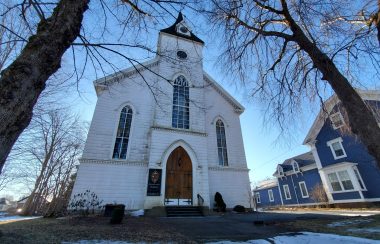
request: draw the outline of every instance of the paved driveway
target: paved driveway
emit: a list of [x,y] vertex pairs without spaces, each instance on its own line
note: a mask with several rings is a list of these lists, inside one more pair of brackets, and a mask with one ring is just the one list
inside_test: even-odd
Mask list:
[[[243,241],[255,239],[264,239],[288,232],[290,231],[278,224],[285,221],[293,221],[299,219],[341,219],[345,217],[335,215],[321,214],[313,214],[307,213],[303,214],[283,213],[275,213],[261,212],[259,213],[250,213],[242,214],[230,213],[220,216],[194,217],[195,218],[159,218],[159,221],[163,224],[172,226],[180,233],[198,242],[214,241],[219,240],[226,240]],[[260,221],[265,222],[262,225]]]

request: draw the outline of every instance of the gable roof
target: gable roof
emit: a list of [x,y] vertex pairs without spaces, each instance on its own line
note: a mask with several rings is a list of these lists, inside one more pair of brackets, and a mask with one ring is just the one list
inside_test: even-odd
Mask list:
[[[158,65],[159,59],[158,57],[147,61],[133,67],[130,67],[98,79],[93,82],[97,95],[103,90],[108,88],[106,87],[112,83],[120,81],[120,80],[130,76],[139,72],[142,72],[156,65]],[[205,71],[203,71],[203,76],[204,80],[214,88],[221,96],[234,107],[235,111],[240,114],[244,112],[245,108],[235,99],[221,86]]]
[[173,25],[167,28],[160,30],[160,32],[161,32],[169,34],[183,38],[188,39],[192,41],[199,42],[199,43],[204,44],[204,41],[203,41],[192,33],[190,30],[190,36],[182,34],[177,32],[176,28],[177,24],[178,24],[184,21],[183,16],[181,12],[179,12],[177,19]]
[[[307,134],[303,142],[303,145],[309,144],[315,140],[323,126],[330,113],[333,109],[335,105],[339,103],[339,100],[336,94],[334,94],[324,102],[324,108],[326,109],[321,109],[318,114]],[[380,90],[365,90],[355,89],[364,101],[365,100],[371,100],[380,101]]]

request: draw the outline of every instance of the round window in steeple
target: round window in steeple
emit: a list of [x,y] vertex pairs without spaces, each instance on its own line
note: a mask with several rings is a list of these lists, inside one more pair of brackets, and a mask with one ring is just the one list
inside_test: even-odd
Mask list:
[[179,50],[181,51],[177,51],[177,56],[179,59],[183,59],[183,60],[187,58],[187,53],[183,51]]
[[185,34],[189,31],[188,30],[185,26],[182,26],[179,28],[180,32],[181,32]]

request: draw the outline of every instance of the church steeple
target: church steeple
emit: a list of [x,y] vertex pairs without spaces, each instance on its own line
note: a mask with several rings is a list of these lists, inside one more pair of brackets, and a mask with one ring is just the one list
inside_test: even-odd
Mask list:
[[161,32],[173,35],[187,39],[204,44],[204,42],[199,38],[193,34],[188,26],[185,21],[181,12],[179,12],[177,19],[173,25],[167,28],[160,30],[160,32]]

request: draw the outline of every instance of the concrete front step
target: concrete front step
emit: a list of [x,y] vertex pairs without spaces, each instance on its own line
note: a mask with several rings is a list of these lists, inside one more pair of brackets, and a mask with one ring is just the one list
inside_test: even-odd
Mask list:
[[203,216],[201,208],[197,207],[181,206],[168,206],[166,207],[165,207],[167,215],[167,217],[190,217]]

